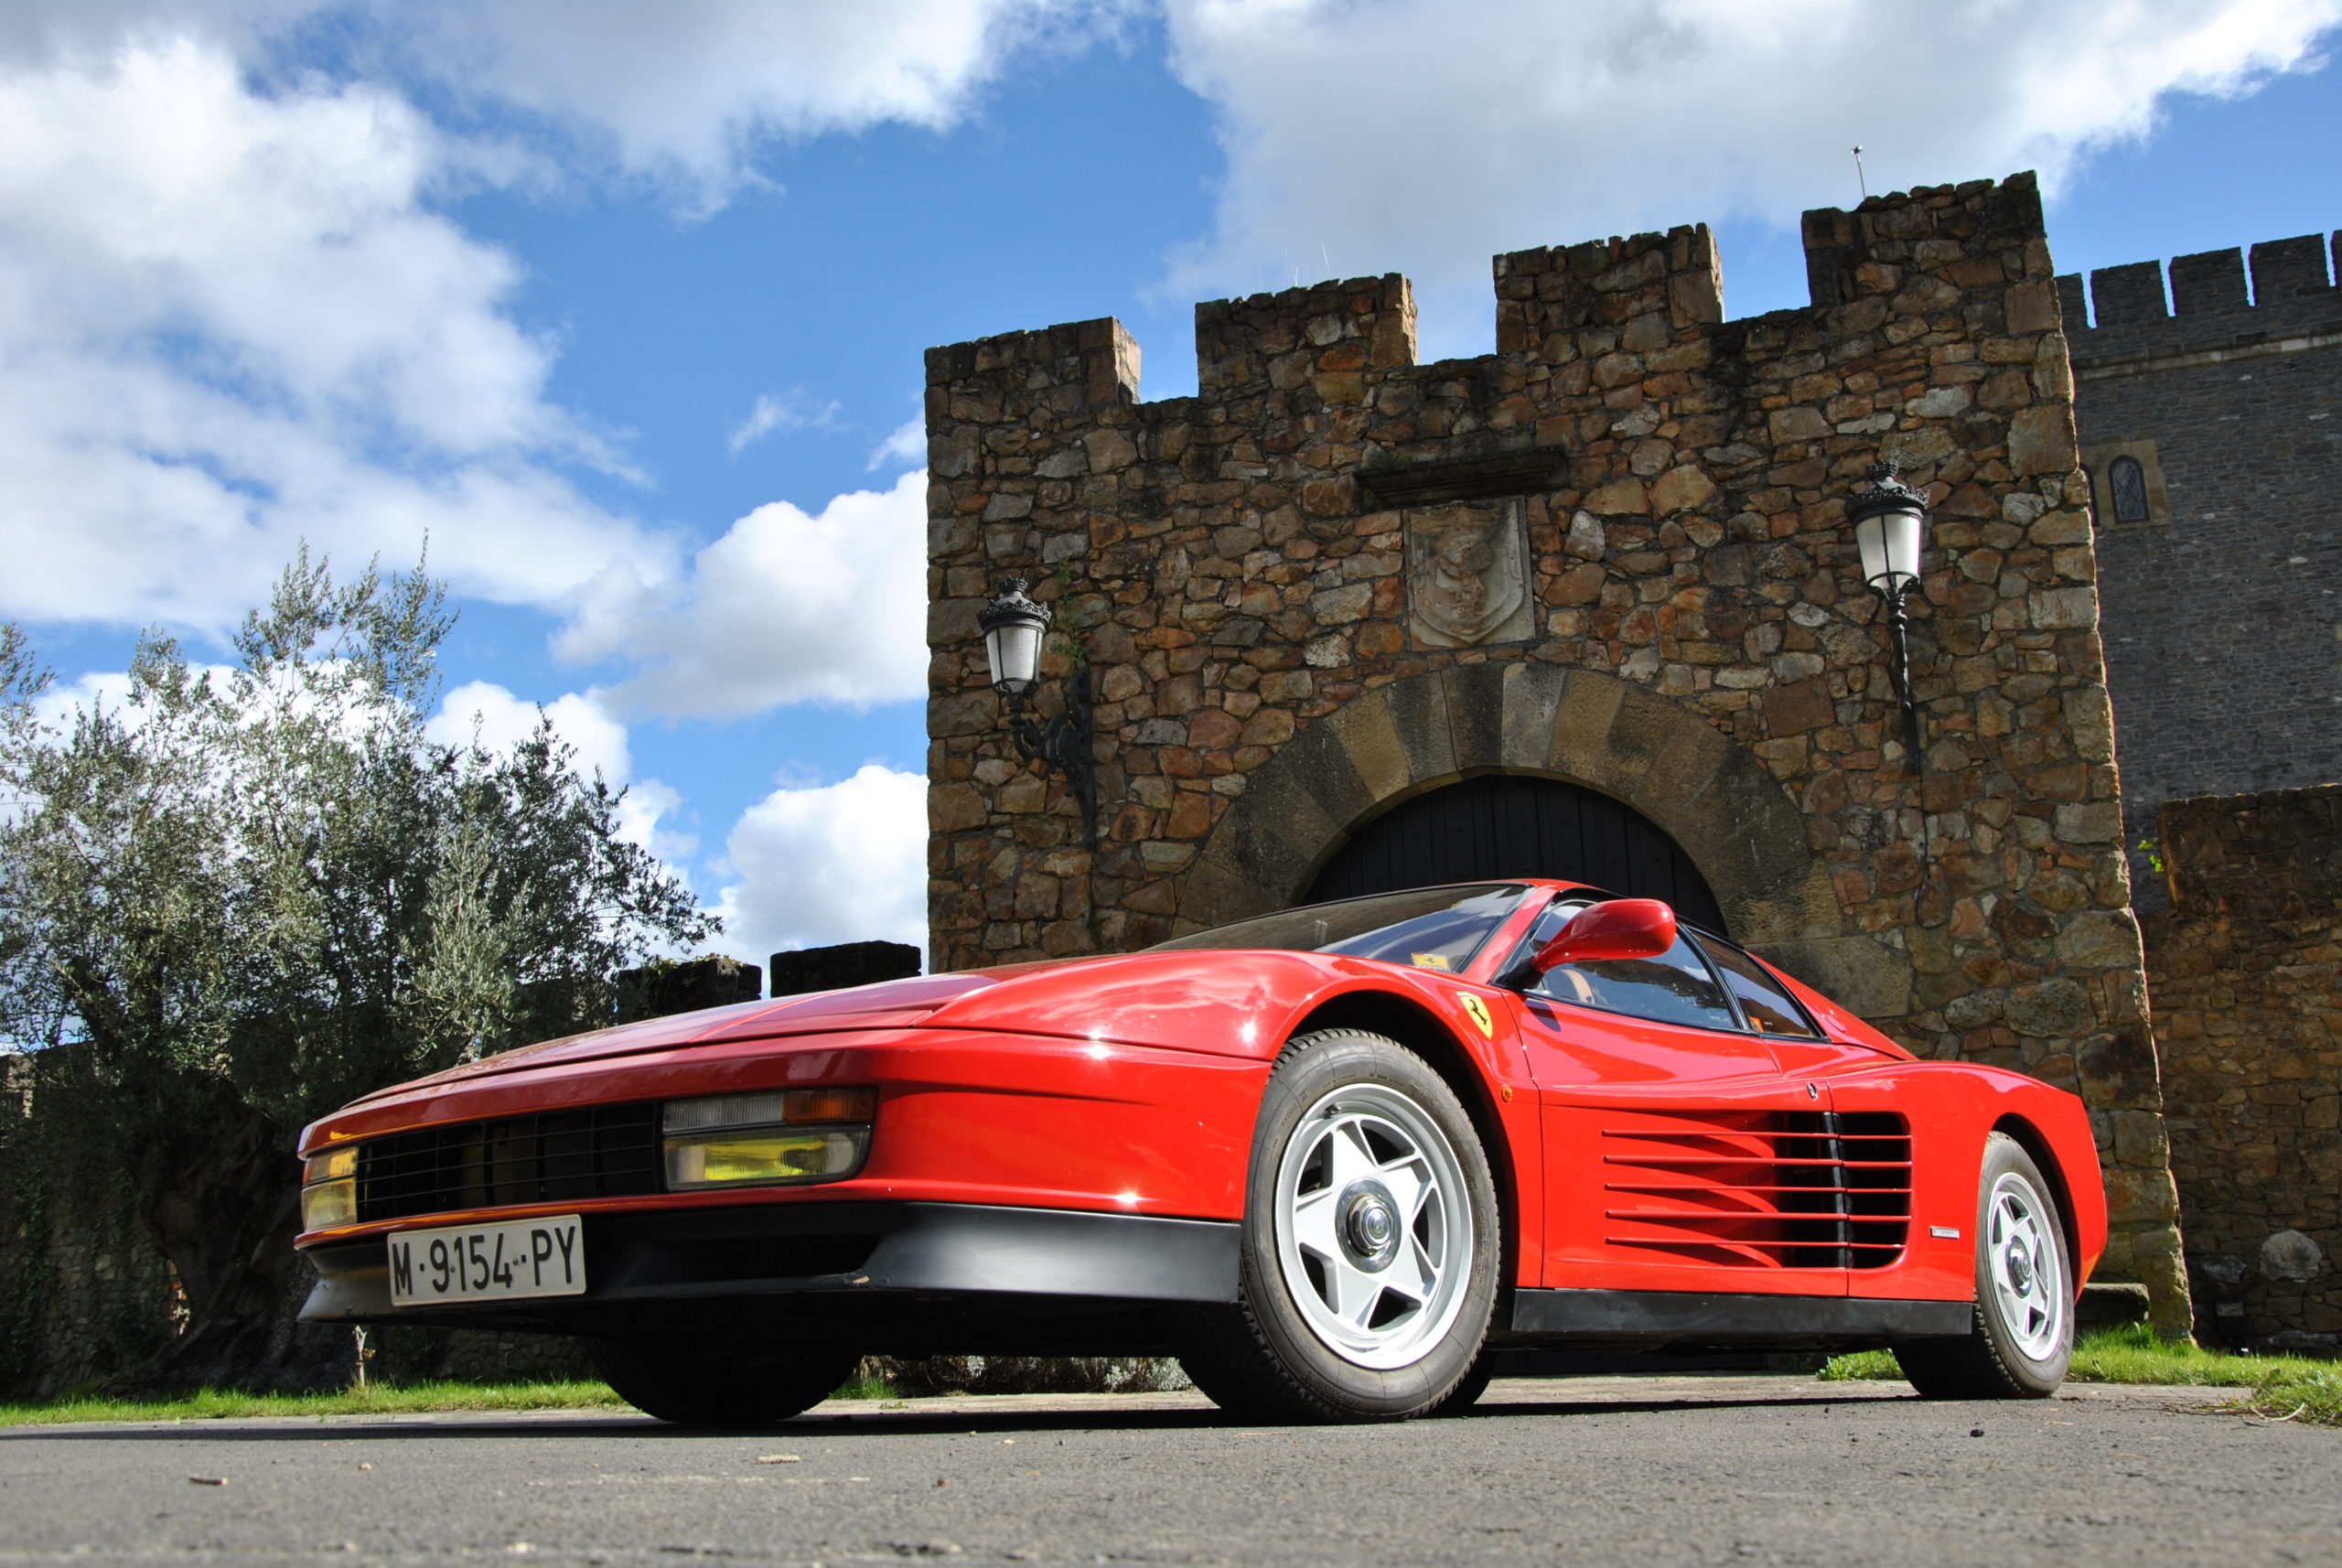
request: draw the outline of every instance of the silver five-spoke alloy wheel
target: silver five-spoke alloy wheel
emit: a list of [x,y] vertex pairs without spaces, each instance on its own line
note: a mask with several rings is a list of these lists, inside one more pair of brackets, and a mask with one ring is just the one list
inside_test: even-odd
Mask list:
[[1470,1196],[1456,1155],[1432,1116],[1405,1093],[1382,1084],[1356,1084],[1325,1094],[1295,1126],[1280,1153],[1275,1181],[1275,1243],[1284,1283],[1310,1331],[1332,1352],[1361,1368],[1388,1371],[1409,1366],[1438,1347],[1464,1304],[1475,1241]]
[[1985,1203],[1983,1252],[2000,1315],[2017,1348],[2031,1359],[2047,1360],[2062,1344],[2070,1294],[2064,1277],[2061,1254],[2054,1231],[2057,1221],[2045,1200],[2022,1174],[2006,1170],[1994,1181]]

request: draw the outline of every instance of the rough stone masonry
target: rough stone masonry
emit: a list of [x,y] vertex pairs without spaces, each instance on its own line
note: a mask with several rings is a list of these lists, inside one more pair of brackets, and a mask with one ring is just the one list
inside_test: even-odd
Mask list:
[[[2084,461],[2094,475],[2109,679],[2122,741],[2124,801],[2139,909],[2161,908],[2161,886],[2150,873],[2158,808],[2171,800],[2320,785],[2342,779],[2342,524],[2334,500],[2342,484],[2342,290],[2328,281],[2327,264],[2342,236],[2307,235],[2251,245],[2230,249],[2174,258],[2167,270],[2174,311],[2165,311],[2165,269],[2154,261],[2111,268],[2058,279],[2079,389],[2078,423]],[[2135,485],[2119,499],[2111,481],[2126,463]],[[2084,325],[2085,302],[2095,305],[2095,325]]]
[[[1804,217],[1811,306],[1725,322],[1716,251],[1704,226],[1498,257],[1496,353],[1419,366],[1406,280],[1359,279],[1198,306],[1198,395],[1140,403],[1137,345],[1106,319],[938,348],[928,355],[930,549],[930,929],[938,970],[1140,946],[1175,931],[1289,903],[1345,837],[1399,799],[1492,770],[1562,779],[1618,797],[1673,836],[1706,875],[1732,929],[1928,1056],[2003,1062],[2079,1091],[2092,1109],[2115,1222],[2107,1277],[2143,1279],[2166,1331],[2188,1326],[2159,1080],[2125,863],[2086,479],[2077,455],[2069,358],[2033,176],[1895,194]],[[974,611],[1011,572],[1058,609],[1044,705],[1077,659],[1094,669],[1104,840],[1093,855],[1062,783],[1015,758],[989,685]],[[1912,649],[1925,757],[1906,755],[1889,688],[1879,601],[1864,585],[1843,507],[1864,469],[1885,456],[1929,494],[1935,520]],[[1518,573],[1531,609],[1505,606]]]
[[2143,916],[2158,1033],[2166,1053],[2174,1164],[2211,1337],[2249,1348],[2342,1352],[2342,784],[2164,803],[2158,824],[2170,879],[2170,908]]

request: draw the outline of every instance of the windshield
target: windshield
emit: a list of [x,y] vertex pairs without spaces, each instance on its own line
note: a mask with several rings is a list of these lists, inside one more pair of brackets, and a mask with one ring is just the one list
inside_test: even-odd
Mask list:
[[1478,884],[1395,892],[1295,908],[1219,927],[1162,943],[1148,950],[1272,950],[1333,952],[1447,972],[1461,972],[1516,908],[1528,887],[1518,884]]

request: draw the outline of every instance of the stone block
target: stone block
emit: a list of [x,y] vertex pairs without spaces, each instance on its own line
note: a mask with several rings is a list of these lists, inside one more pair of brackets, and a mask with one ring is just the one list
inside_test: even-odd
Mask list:
[[769,957],[770,994],[775,997],[847,987],[918,975],[920,972],[920,950],[906,944],[877,940],[776,952]]
[[1562,775],[1597,784],[1610,770],[1607,738],[1629,686],[1617,678],[1588,671],[1574,671],[1564,689],[1556,712],[1550,766]]
[[1383,693],[1399,745],[1405,755],[1411,785],[1456,777],[1458,771],[1445,683],[1436,678],[1418,678],[1397,682]]
[[2067,473],[2079,466],[2079,452],[2070,403],[2056,403],[2018,409],[2011,415],[2008,446],[2010,467],[2020,476]]
[[1824,681],[1814,679],[1770,689],[1764,693],[1764,709],[1769,732],[1776,736],[1798,735],[1835,722],[1836,711]]
[[1414,781],[1413,768],[1390,706],[1381,701],[1352,703],[1324,720],[1325,726],[1338,739],[1355,774],[1375,800],[1390,799],[1407,792]]
[[1501,666],[1499,762],[1507,768],[1541,771],[1550,766],[1554,740],[1554,727],[1569,673],[1564,668],[1547,664],[1513,662]]
[[763,994],[761,968],[718,953],[685,961],[664,961],[618,972],[615,978],[617,1009],[615,1021],[621,1024],[757,1000]]
[[1785,971],[1869,1019],[1896,1019],[1910,1012],[1913,975],[1907,960],[1879,940],[1864,935],[1771,940],[1765,954]]

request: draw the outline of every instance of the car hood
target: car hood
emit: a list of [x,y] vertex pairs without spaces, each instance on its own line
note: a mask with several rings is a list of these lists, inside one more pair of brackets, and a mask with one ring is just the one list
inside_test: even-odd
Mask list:
[[1305,999],[1362,982],[1398,983],[1420,990],[1451,980],[1360,959],[1302,952],[1175,951],[1074,958],[892,981],[848,989],[737,1004],[649,1020],[521,1047],[378,1091],[353,1104],[420,1088],[555,1066],[733,1042],[919,1026],[983,1029],[1244,1056],[1273,1054],[1284,1019]]
[[918,1024],[956,999],[996,986],[1011,969],[907,978],[835,991],[802,994],[685,1013],[559,1038],[510,1050],[377,1091],[356,1103],[417,1088],[543,1068],[722,1042],[849,1030],[897,1028]]

